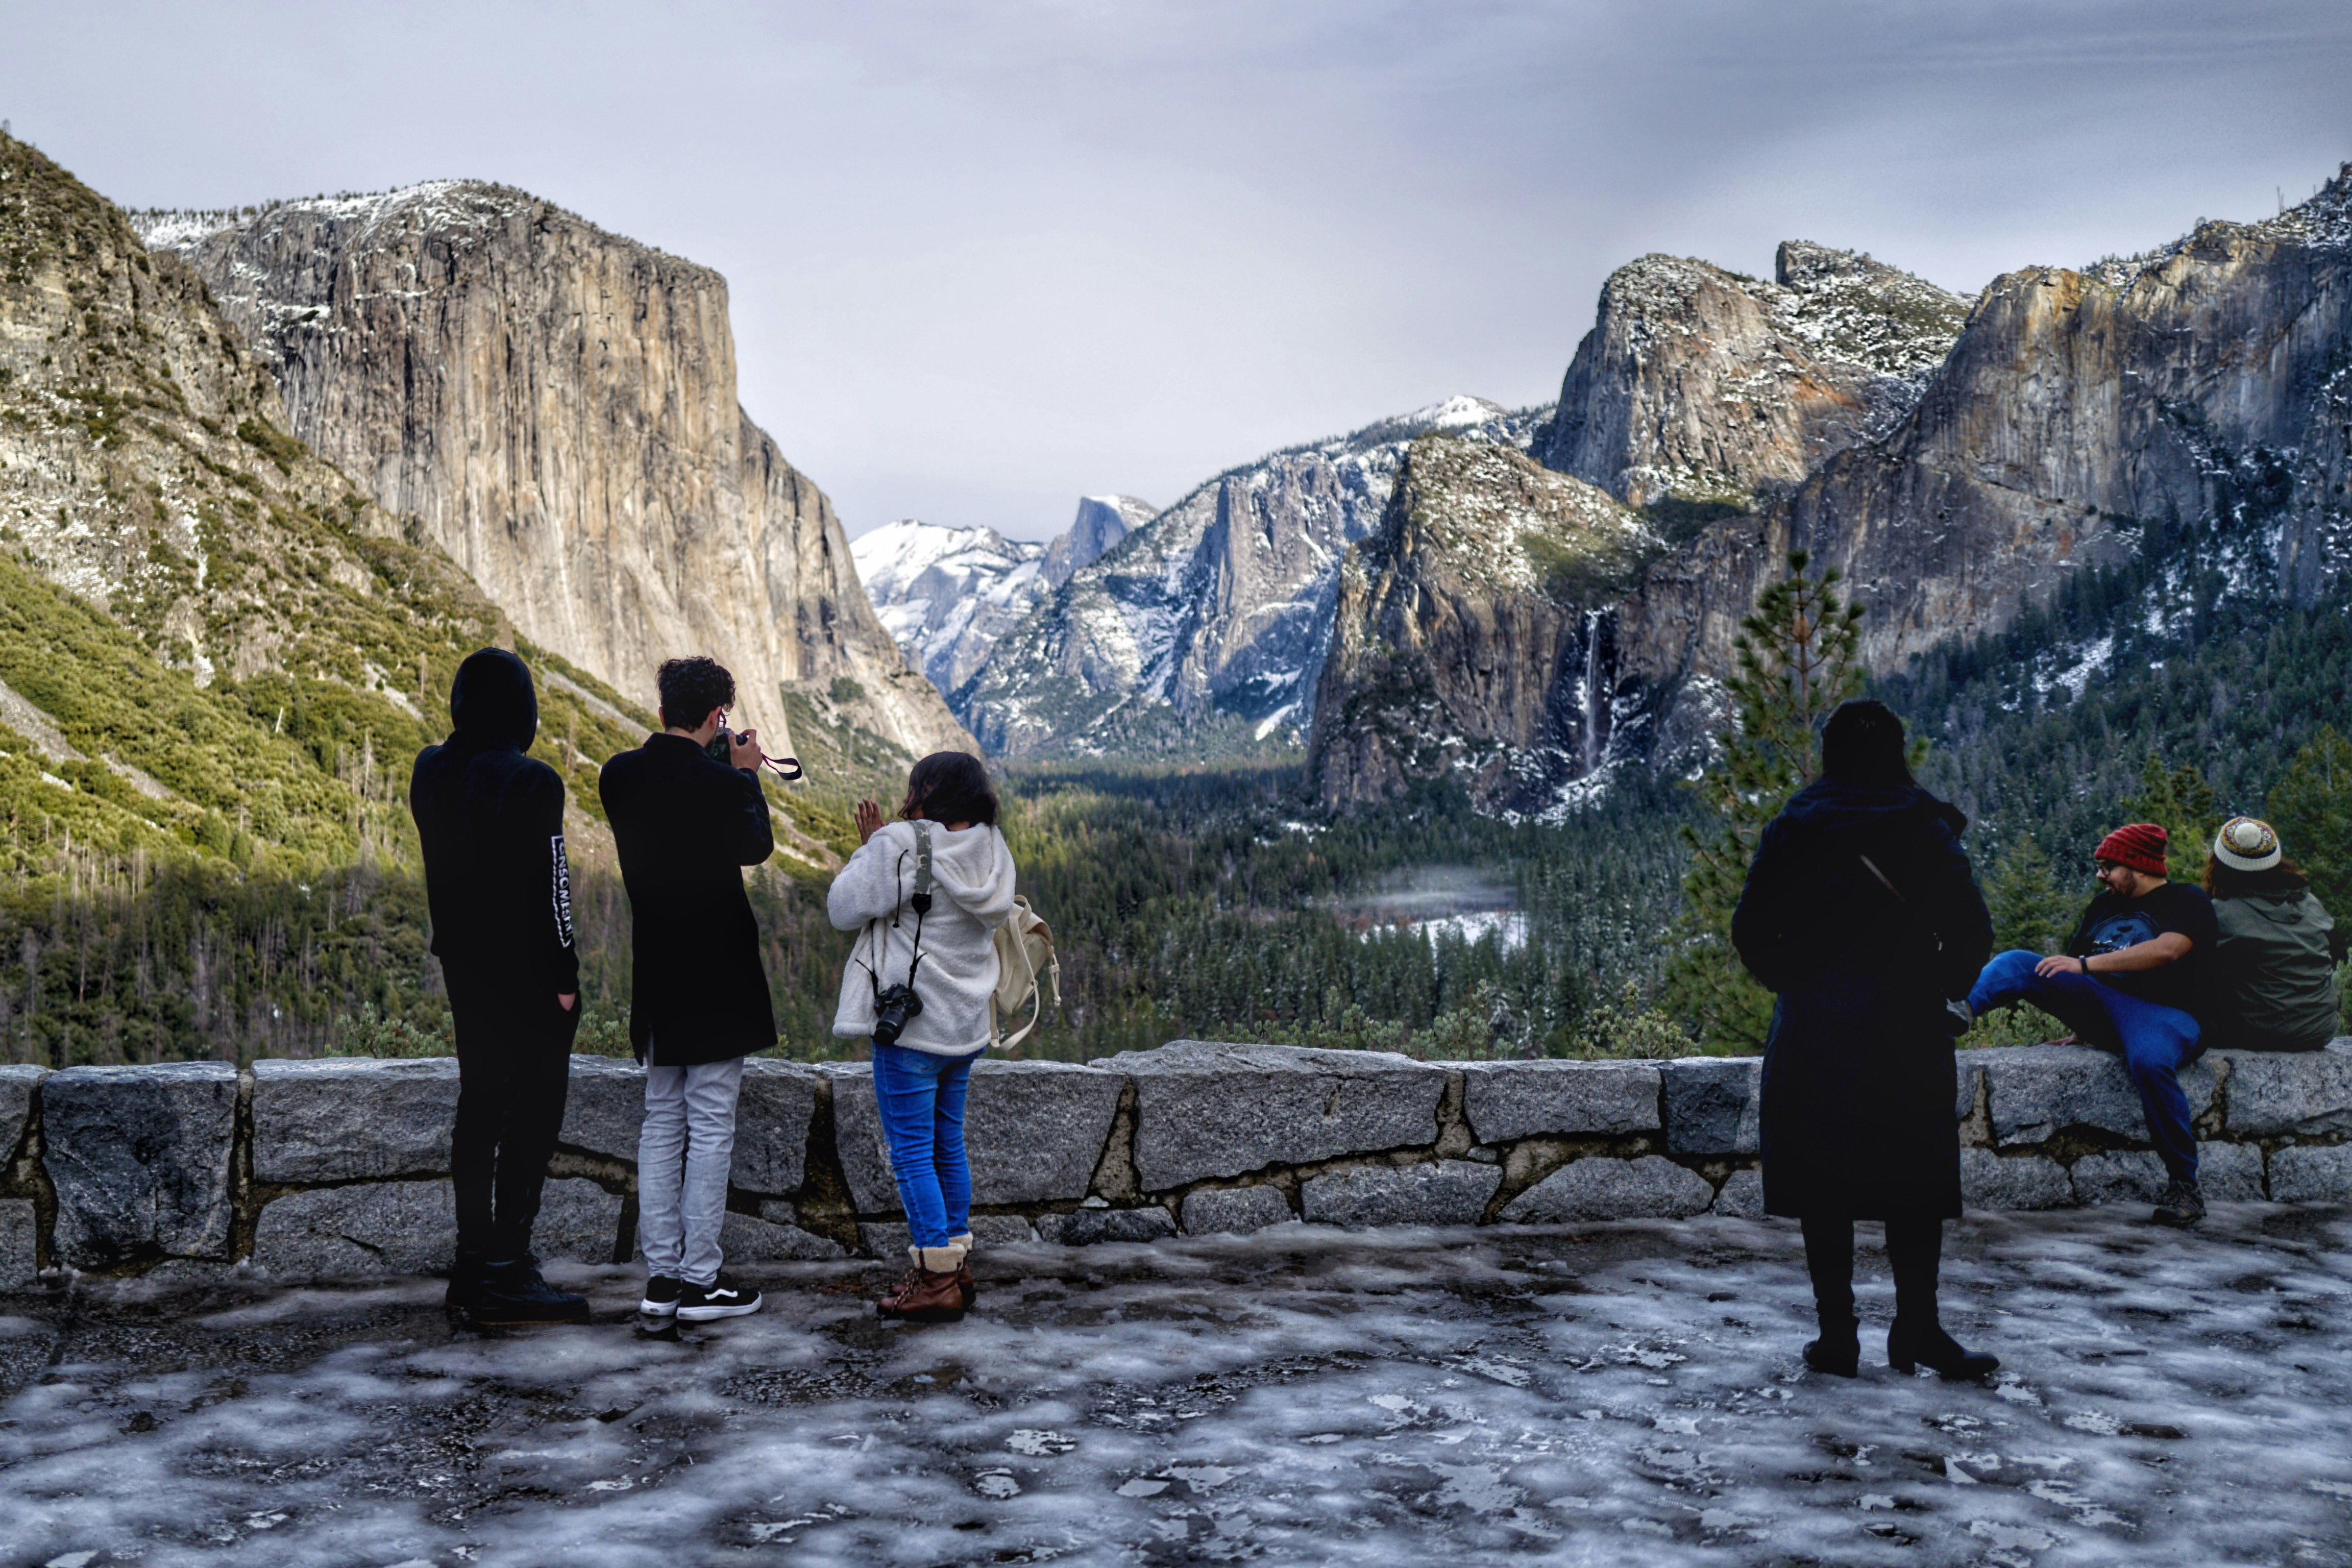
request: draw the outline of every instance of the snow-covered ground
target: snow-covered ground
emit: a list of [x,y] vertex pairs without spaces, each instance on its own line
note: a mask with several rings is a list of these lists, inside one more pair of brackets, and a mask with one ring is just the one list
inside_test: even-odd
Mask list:
[[[1140,1563],[2215,1564],[2352,1563],[2352,1214],[2245,1205],[2184,1236],[2148,1227],[2137,1208],[1974,1218],[1956,1227],[1946,1267],[1946,1321],[2007,1363],[1998,1387],[1949,1385],[1872,1365],[1853,1383],[1805,1374],[1795,1356],[1811,1320],[1793,1226],[1735,1220],[1372,1235],[1286,1226],[1254,1237],[1084,1249],[1009,1247],[981,1260],[982,1310],[959,1326],[881,1328],[866,1303],[887,1273],[876,1265],[801,1265],[765,1273],[771,1309],[758,1317],[651,1337],[632,1327],[633,1273],[582,1270],[599,1312],[593,1327],[496,1337],[451,1336],[428,1282],[340,1291],[236,1289],[159,1299],[134,1286],[86,1287],[68,1299],[16,1298],[0,1330],[0,1563],[16,1563],[562,1564]],[[1864,1255],[1865,1347],[1888,1311],[1883,1256]]]

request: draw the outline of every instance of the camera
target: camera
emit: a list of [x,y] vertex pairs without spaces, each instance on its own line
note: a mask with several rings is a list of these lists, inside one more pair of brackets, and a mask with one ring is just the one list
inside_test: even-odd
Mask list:
[[[736,735],[722,722],[714,737],[705,747],[706,753],[714,761],[732,766],[732,749],[736,741]],[[766,765],[785,782],[795,782],[803,776],[803,769],[796,757],[766,758]]]
[[922,1002],[908,984],[895,984],[876,993],[876,1018],[871,1035],[876,1044],[886,1046],[895,1045],[907,1023],[923,1012]]

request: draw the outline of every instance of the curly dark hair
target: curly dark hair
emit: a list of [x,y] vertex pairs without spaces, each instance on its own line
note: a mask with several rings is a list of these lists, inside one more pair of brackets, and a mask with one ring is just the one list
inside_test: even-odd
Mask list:
[[692,730],[698,727],[714,709],[731,707],[736,698],[736,684],[730,671],[707,656],[695,656],[667,660],[659,668],[656,678],[661,718],[666,727]]
[[923,817],[940,823],[966,822],[973,825],[996,826],[1000,807],[983,763],[977,758],[959,751],[931,753],[916,763],[910,771],[907,795],[898,814],[903,820]]
[[2263,870],[2248,871],[2227,866],[2209,852],[2202,878],[2203,888],[2210,896],[2216,899],[2281,895],[2299,891],[2308,887],[2308,876],[2294,860],[2283,858],[2276,865]]

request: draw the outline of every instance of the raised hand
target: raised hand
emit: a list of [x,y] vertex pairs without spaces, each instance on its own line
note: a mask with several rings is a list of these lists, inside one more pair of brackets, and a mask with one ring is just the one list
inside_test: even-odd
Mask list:
[[867,797],[857,802],[854,811],[854,819],[861,846],[868,841],[883,824],[883,814],[878,803]]
[[733,766],[740,770],[756,773],[766,759],[758,743],[756,730],[746,730],[740,732],[731,732],[730,762]]

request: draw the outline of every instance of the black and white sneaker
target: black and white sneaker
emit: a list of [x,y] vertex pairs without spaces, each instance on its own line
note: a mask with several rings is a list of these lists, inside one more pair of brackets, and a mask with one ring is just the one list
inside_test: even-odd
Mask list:
[[683,1289],[682,1281],[673,1277],[654,1276],[647,1279],[639,1310],[645,1315],[654,1317],[669,1317],[677,1314]]
[[676,1310],[676,1317],[682,1321],[702,1321],[758,1312],[763,1303],[759,1290],[737,1284],[721,1271],[711,1285],[703,1288],[689,1283],[683,1286]]

